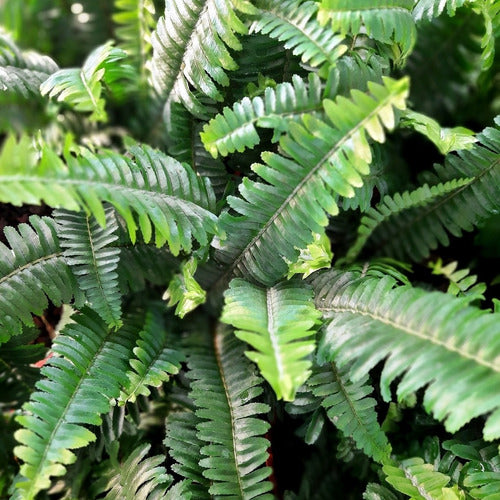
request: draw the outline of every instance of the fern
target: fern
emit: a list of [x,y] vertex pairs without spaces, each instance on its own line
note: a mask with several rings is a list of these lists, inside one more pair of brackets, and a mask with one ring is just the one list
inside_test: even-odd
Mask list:
[[[6,162],[0,166],[0,176],[2,183],[0,190],[0,199],[15,204],[45,202],[50,205],[71,210],[83,209],[92,214],[102,226],[106,222],[103,201],[111,203],[126,221],[130,236],[134,242],[138,225],[146,242],[152,237],[152,224],[156,230],[155,238],[157,246],[168,243],[173,254],[177,255],[181,249],[187,250],[191,249],[191,236],[203,244],[207,243],[209,233],[216,233],[215,216],[209,211],[213,206],[214,198],[208,182],[198,177],[187,167],[147,146],[133,146],[129,152],[135,156],[135,161],[111,151],[95,154],[83,148],[79,157],[67,156],[68,167],[44,145],[41,166],[37,169],[30,165],[23,165],[24,171],[13,168]],[[44,165],[50,164],[50,170],[46,171]],[[134,217],[134,212],[138,217],[138,224]]]
[[430,20],[435,17],[438,17],[446,8],[446,13],[450,16],[455,15],[456,9],[466,4],[468,0],[418,0],[413,9],[413,15],[416,20],[426,18]]
[[[349,277],[334,271],[330,276],[330,286],[316,290],[316,302],[325,319],[330,320],[319,345],[319,357],[327,362],[334,359],[339,368],[352,363],[349,373],[355,383],[380,361],[385,360],[380,382],[383,398],[390,401],[390,384],[401,374],[397,390],[398,399],[402,400],[411,393],[425,387],[424,407],[437,419],[444,421],[447,430],[453,433],[475,417],[491,412],[485,424],[484,433],[486,439],[493,439],[500,435],[499,412],[500,404],[493,381],[498,379],[499,368],[496,359],[496,347],[499,336],[497,315],[466,305],[467,301],[437,292],[429,292],[408,286],[395,287],[393,278],[356,280],[349,286]],[[459,377],[462,390],[457,398],[457,393],[449,390]],[[443,366],[447,369],[436,371],[434,366]]]
[[259,377],[252,373],[251,366],[245,360],[243,354],[243,345],[228,332],[220,330],[215,335],[212,348],[203,350],[192,347],[188,362],[192,387],[191,396],[197,406],[196,415],[200,420],[197,437],[206,444],[201,449],[200,465],[204,468],[203,475],[212,481],[208,493],[216,496],[247,499],[258,498],[263,500],[273,498],[268,492],[273,488],[267,478],[271,471],[263,465],[267,458],[268,441],[262,437],[269,427],[267,423],[257,416],[268,409],[267,405],[254,401],[262,392]]
[[105,212],[106,228],[100,227],[96,220],[82,213],[58,210],[55,214],[58,235],[61,241],[61,245],[64,250],[64,257],[75,276],[79,287],[85,292],[89,305],[98,312],[108,325],[115,327],[121,327],[121,309],[118,276],[116,272],[120,255],[120,249],[109,245],[118,239],[116,232],[118,226],[112,208],[106,207]]
[[253,169],[267,184],[244,179],[239,189],[243,198],[229,197],[228,202],[241,216],[237,217],[227,214],[221,218],[221,225],[228,235],[227,240],[215,244],[218,248],[214,258],[228,268],[224,277],[234,274],[249,276],[267,285],[271,285],[288,270],[284,259],[294,262],[298,254],[296,248],[304,248],[313,241],[313,232],[321,233],[328,221],[325,212],[334,215],[339,212],[334,195],[350,196],[354,195],[353,186],[362,186],[362,175],[368,174],[371,155],[367,135],[377,141],[384,141],[383,123],[390,128],[394,125],[393,106],[403,108],[408,82],[385,79],[385,86],[369,84],[370,94],[352,91],[352,101],[339,97],[336,101],[324,100],[324,107],[329,122],[319,120],[311,116],[305,116],[300,124],[290,124],[290,133],[279,142],[283,150],[291,159],[272,153],[263,154],[266,165],[253,165]]
[[225,294],[225,306],[220,320],[237,328],[236,336],[254,347],[255,351],[247,351],[246,355],[258,365],[263,376],[271,385],[279,399],[290,401],[294,399],[297,388],[305,382],[310,374],[311,362],[305,358],[314,350],[313,327],[319,317],[313,307],[310,290],[294,282],[283,283],[268,289],[263,289],[240,279],[236,279],[231,282],[230,287]]

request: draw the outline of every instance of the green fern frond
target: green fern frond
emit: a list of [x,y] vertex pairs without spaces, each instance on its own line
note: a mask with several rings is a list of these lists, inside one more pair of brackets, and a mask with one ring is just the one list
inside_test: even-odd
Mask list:
[[270,425],[258,416],[269,410],[268,406],[254,400],[262,393],[261,380],[253,371],[253,367],[245,358],[243,353],[244,345],[237,340],[232,333],[221,329],[214,334],[213,347],[209,345],[210,340],[198,340],[197,345],[204,343],[198,348],[192,345],[188,359],[189,375],[191,379],[191,395],[197,407],[196,415],[201,421],[198,425],[198,438],[206,444],[201,449],[202,458],[199,464],[204,468],[203,475],[211,481],[209,492],[212,496],[248,499],[270,500],[274,497],[268,493],[273,487],[267,479],[272,471],[264,465],[268,457],[269,442],[263,437]]
[[203,469],[199,463],[201,455],[201,449],[204,443],[197,435],[197,426],[201,421],[193,412],[186,412],[170,413],[165,422],[166,430],[166,435],[164,443],[169,452],[169,456],[175,461],[171,466],[173,471],[191,482],[191,489],[196,500],[209,500],[211,497],[208,492],[210,486],[210,482],[207,478],[203,476]]
[[217,250],[214,255],[216,261],[226,267],[225,274],[220,277],[219,282],[233,275],[246,276],[271,286],[289,270],[287,262],[294,262],[298,255],[298,249],[307,247],[314,239],[313,233],[321,233],[328,222],[327,214],[336,215],[339,210],[335,200],[338,195],[349,197],[354,195],[354,188],[363,185],[362,175],[368,175],[371,155],[368,137],[380,142],[385,140],[384,126],[392,128],[395,121],[393,107],[404,108],[409,82],[405,79],[398,81],[386,78],[384,86],[369,82],[370,94],[353,90],[351,100],[339,96],[335,102],[328,99],[323,101],[326,117],[324,121],[309,115],[304,116],[301,123],[290,123],[290,133],[280,140],[282,151],[291,158],[268,152],[262,155],[266,165],[255,164],[251,168],[269,185],[245,178],[239,188],[242,198],[228,197],[228,204],[242,217],[235,217],[227,212],[221,218],[221,224],[228,237],[225,241],[213,243]]
[[485,32],[481,40],[481,48],[483,49],[481,59],[482,64],[481,69],[483,72],[489,70],[493,64],[495,57],[495,50],[496,40],[495,31],[500,24],[500,3],[495,0],[482,0],[474,5],[481,14],[484,21]]
[[120,62],[127,56],[125,52],[118,48],[113,46],[113,42],[109,42],[96,48],[88,57],[81,68],[62,69],[51,75],[40,87],[41,94],[49,96],[67,104],[77,111],[82,112],[91,112],[89,119],[95,121],[107,121],[107,115],[105,109],[105,101],[101,96],[103,88],[102,82],[109,85],[121,77],[126,76],[129,72],[129,66]]
[[216,232],[216,216],[209,211],[214,209],[215,198],[208,181],[198,176],[188,167],[146,145],[133,147],[128,151],[133,158],[110,151],[95,154],[81,147],[79,156],[66,155],[67,166],[44,144],[40,166],[26,165],[15,168],[7,161],[0,161],[0,200],[18,205],[25,203],[38,204],[43,201],[50,206],[77,211],[83,209],[94,216],[102,227],[106,221],[103,202],[110,202],[125,221],[131,238],[135,242],[136,230],[140,229],[146,243],[151,239],[154,225],[156,245],[161,246],[167,242],[173,254],[177,255],[181,249],[189,251],[192,246],[192,236],[203,245],[207,245],[209,236]]
[[24,405],[24,414],[16,418],[24,428],[16,432],[15,437],[22,444],[15,448],[15,453],[23,462],[20,471],[21,477],[15,485],[14,499],[32,500],[39,491],[49,488],[52,476],[65,475],[66,466],[76,461],[76,456],[71,450],[85,446],[95,439],[95,434],[83,425],[100,425],[101,415],[109,411],[112,398],[118,397],[121,387],[125,381],[126,363],[131,355],[141,317],[128,317],[124,327],[116,332],[111,332],[101,318],[90,309],[82,309],[81,313],[73,316],[74,322],[67,325],[55,340],[52,349],[54,355],[42,369],[43,379],[38,382],[29,402]]
[[149,396],[151,392],[149,387],[159,387],[173,375],[178,373],[184,357],[181,353],[169,346],[170,340],[162,313],[164,312],[158,307],[151,307],[146,313],[136,346],[133,350],[134,356],[129,362],[131,368],[127,372],[127,381],[122,388],[118,403],[122,405],[128,402],[134,402],[139,395]]
[[425,500],[429,499],[438,500],[460,500],[464,496],[459,496],[454,489],[445,487],[450,483],[451,477],[434,470],[434,467],[430,464],[426,464],[423,459],[417,457],[404,460],[397,466],[387,464],[383,468],[384,473],[387,475],[386,479],[396,490],[401,492],[410,497],[410,500]]
[[348,373],[348,366],[340,369],[333,363],[315,369],[307,383],[312,389],[313,394],[321,399],[321,404],[327,411],[328,416],[333,423],[345,436],[352,437],[358,446],[369,456],[378,462],[385,463],[389,461],[391,452],[391,447],[377,420],[377,414],[375,410],[376,400],[367,396],[373,391],[373,387],[368,383],[368,374],[355,382],[350,379]]
[[408,286],[395,287],[394,279],[388,277],[380,279],[366,278],[352,280],[352,274],[333,271],[321,279],[316,290],[316,305],[328,322],[318,348],[320,361],[334,361],[340,368],[352,364],[349,375],[355,383],[380,361],[384,361],[380,384],[384,400],[390,400],[392,382],[398,379],[397,394],[399,400],[420,389],[425,388],[423,407],[437,419],[443,421],[447,430],[454,433],[473,418],[492,412],[486,420],[484,435],[487,440],[500,436],[500,397],[496,388],[500,382],[500,365],[499,361],[500,329],[499,315],[467,305],[467,300],[439,292],[430,292]]
[[275,392],[278,399],[292,401],[298,388],[306,381],[310,374],[311,362],[308,356],[314,351],[315,345],[313,328],[318,320],[319,314],[314,308],[310,289],[304,283],[293,281],[283,282],[271,288],[264,289],[240,279],[233,279],[225,295],[225,304],[221,320],[237,328],[236,336],[253,347],[256,351],[246,351],[246,355],[257,364],[263,377],[267,380]]
[[416,28],[411,13],[414,4],[413,0],[331,0],[321,0],[318,14],[318,18],[321,24],[331,23],[332,29],[343,34],[357,35],[363,33],[376,40],[385,43],[396,43],[400,44],[405,55],[411,51],[416,39]]
[[454,16],[457,8],[458,8],[470,1],[468,0],[418,0],[413,8],[413,17],[417,20],[426,19],[430,20],[441,15],[445,8],[448,16]]
[[398,500],[398,497],[394,493],[384,486],[376,483],[369,483],[363,495],[363,500]]
[[402,260],[407,256],[417,261],[427,257],[430,250],[436,248],[438,244],[449,245],[449,233],[459,237],[463,231],[471,231],[479,222],[500,209],[500,197],[496,187],[500,181],[500,116],[496,121],[496,127],[489,127],[477,136],[477,143],[469,150],[462,150],[447,156],[444,166],[435,165],[437,182],[443,182],[430,188],[423,186],[410,193],[397,194],[392,197],[385,197],[382,203],[374,209],[369,209],[358,231],[358,238],[348,254],[350,260],[356,256],[369,238],[377,248],[378,253],[393,256]]
[[165,499],[167,489],[172,483],[172,477],[168,475],[163,464],[165,457],[160,455],[145,458],[151,447],[150,444],[145,443],[134,449],[125,459],[118,463],[116,457],[111,459],[108,470],[104,470],[93,490],[95,494],[106,494],[103,498],[107,500],[158,500]]
[[291,49],[294,55],[300,56],[303,63],[313,68],[320,67],[319,73],[325,76],[329,67],[335,65],[336,61],[347,51],[347,46],[341,43],[345,39],[333,31],[320,25],[316,18],[318,5],[315,1],[287,0],[283,1],[277,0],[262,0],[257,4],[260,11],[258,20],[253,23],[250,29],[250,33],[259,32],[282,41],[286,49]]
[[151,62],[152,81],[159,94],[168,101],[180,101],[194,114],[201,117],[205,116],[204,107],[194,94],[193,89],[214,100],[221,101],[222,95],[215,84],[226,86],[230,83],[225,71],[237,68],[229,50],[241,50],[241,45],[236,34],[247,34],[247,28],[235,12],[255,13],[256,9],[246,0],[166,0],[164,16],[160,18],[152,37],[153,55]]
[[56,232],[55,222],[47,217],[30,216],[30,224],[22,223],[17,228],[9,227],[3,228],[9,247],[0,242],[0,343],[21,332],[21,324],[33,325],[32,313],[39,315],[47,308],[49,300],[56,305],[63,303],[70,303],[74,297],[77,304],[81,304],[83,298],[74,276],[66,262]]
[[64,210],[59,210],[54,212],[60,244],[64,251],[64,257],[76,278],[79,288],[85,292],[89,306],[98,312],[108,325],[116,328],[121,326],[121,301],[117,270],[120,253],[120,249],[110,245],[118,239],[117,231],[118,227],[113,208],[105,207],[105,227],[100,226],[94,218],[82,212],[72,212]]
[[299,120],[303,115],[322,111],[322,91],[321,82],[318,76],[312,73],[307,83],[297,75],[293,75],[292,82],[279,83],[275,88],[267,87],[263,97],[257,96],[252,99],[246,97],[234,104],[232,108],[225,107],[222,113],[217,115],[204,126],[201,134],[201,138],[205,147],[215,159],[218,155],[225,156],[236,151],[242,152],[247,148],[252,148],[261,141],[255,127],[270,128],[274,130],[273,141],[277,141],[282,134],[288,131],[290,122]]

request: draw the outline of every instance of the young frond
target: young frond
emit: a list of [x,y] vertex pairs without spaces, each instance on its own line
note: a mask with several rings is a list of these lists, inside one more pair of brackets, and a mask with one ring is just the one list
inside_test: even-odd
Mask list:
[[318,14],[318,18],[321,24],[331,23],[332,29],[343,34],[357,35],[364,32],[370,37],[378,41],[389,44],[396,43],[400,44],[403,54],[408,54],[412,49],[416,39],[416,32],[415,23],[410,12],[414,5],[414,0],[359,0],[355,1],[349,0],[321,0]]
[[0,243],[0,343],[6,341],[13,335],[20,334],[22,324],[33,325],[32,313],[40,315],[48,305],[48,300],[57,305],[71,302],[73,297],[80,306],[83,298],[74,276],[66,262],[56,232],[56,225],[52,218],[31,216],[29,220],[30,224],[22,223],[17,228],[9,227],[3,229],[9,246]]
[[138,227],[147,243],[151,239],[154,225],[156,246],[168,243],[172,254],[177,255],[181,249],[190,251],[193,237],[203,245],[208,243],[209,235],[216,233],[216,216],[210,211],[214,209],[215,198],[209,182],[198,176],[188,167],[146,145],[131,147],[127,156],[108,150],[96,154],[82,147],[78,156],[66,155],[66,165],[44,144],[40,166],[25,164],[15,169],[8,161],[0,162],[0,200],[18,205],[25,203],[38,204],[43,201],[50,206],[72,210],[84,210],[95,217],[102,227],[106,220],[103,202],[109,202],[126,222],[131,239],[135,241]]
[[202,117],[206,114],[203,105],[195,95],[194,90],[216,101],[221,101],[223,97],[216,85],[228,86],[229,81],[226,71],[237,69],[229,50],[241,50],[241,44],[236,35],[247,33],[247,28],[235,12],[239,10],[244,13],[253,13],[257,10],[246,0],[166,0],[164,16],[160,18],[152,37],[153,53],[151,64],[152,82],[159,94],[168,102],[181,102],[194,114]]
[[117,270],[120,253],[120,249],[111,245],[118,240],[117,230],[118,226],[113,208],[108,206],[105,210],[105,227],[100,226],[94,217],[87,215],[83,212],[73,212],[65,210],[59,210],[54,212],[60,244],[64,251],[63,256],[76,278],[79,288],[84,291],[90,307],[98,312],[108,325],[115,328],[121,326],[121,301]]
[[308,378],[311,373],[311,362],[309,355],[315,350],[314,327],[320,315],[314,308],[311,291],[304,283],[293,281],[282,282],[274,287],[265,289],[240,279],[233,279],[225,295],[225,306],[220,320],[237,328],[235,335],[256,350],[246,352],[247,357],[256,363],[262,375],[269,383],[280,400],[293,401],[296,391]]
[[300,120],[303,115],[322,112],[322,94],[321,80],[312,72],[307,83],[297,75],[293,75],[292,82],[286,82],[279,84],[274,88],[270,87],[265,88],[264,96],[257,96],[252,99],[246,97],[234,104],[232,108],[225,107],[222,113],[217,115],[205,125],[201,134],[201,138],[205,147],[215,159],[218,155],[225,156],[236,151],[242,152],[247,148],[252,148],[260,143],[260,139],[256,127],[273,129],[274,133],[273,140],[277,141],[282,134],[288,131],[290,122]]
[[16,432],[15,437],[21,445],[15,448],[16,455],[24,462],[21,466],[19,480],[15,485],[14,499],[32,500],[39,491],[49,488],[52,476],[59,476],[65,473],[65,466],[76,461],[76,455],[71,450],[85,446],[95,439],[95,434],[83,425],[100,425],[101,415],[109,411],[112,398],[118,397],[121,385],[125,382],[126,363],[130,356],[137,332],[137,318],[128,317],[124,327],[116,332],[111,332],[98,314],[89,309],[82,309],[81,313],[73,315],[74,322],[67,325],[55,340],[52,349],[54,355],[42,369],[43,379],[38,382],[29,402],[24,405],[24,414],[18,417],[18,421],[24,428]]
[[291,49],[294,55],[300,56],[303,63],[314,68],[319,67],[321,75],[326,76],[329,67],[334,66],[336,62],[347,50],[347,46],[341,43],[345,39],[333,30],[321,26],[317,19],[318,4],[314,1],[286,0],[262,0],[257,4],[260,11],[259,19],[251,25],[250,32],[259,32],[282,41],[286,49]]
[[118,80],[129,75],[130,66],[121,62],[128,55],[122,50],[113,46],[113,42],[109,42],[96,48],[85,61],[82,68],[72,68],[59,70],[46,79],[40,87],[41,95],[47,95],[67,104],[77,111],[82,112],[91,112],[89,119],[96,121],[107,121],[107,115],[105,109],[105,101],[102,96],[103,82],[112,88],[114,83]]
[[151,307],[146,313],[136,346],[133,350],[134,356],[129,360],[130,367],[126,375],[128,379],[124,384],[119,399],[119,404],[123,405],[128,402],[134,402],[139,395],[150,396],[150,387],[159,387],[173,375],[178,373],[184,357],[181,353],[169,346],[169,337],[162,312],[159,307]]
[[417,261],[427,257],[430,251],[439,245],[449,245],[449,233],[459,237],[463,231],[471,231],[479,222],[500,209],[500,197],[496,187],[500,182],[500,118],[496,118],[496,127],[488,127],[482,133],[477,135],[477,141],[470,150],[463,150],[447,155],[445,165],[435,167],[437,182],[442,182],[430,188],[425,185],[410,193],[397,194],[391,197],[387,196],[377,207],[369,209],[360,226],[357,240],[349,251],[348,258],[353,260],[369,238],[379,254],[393,256],[401,260],[407,257]]
[[232,332],[221,328],[215,334],[212,345],[212,339],[197,339],[196,346],[192,345],[188,359],[192,389],[190,394],[197,408],[195,412],[200,421],[197,426],[199,439],[205,444],[200,450],[203,457],[199,463],[204,468],[203,475],[211,481],[209,492],[212,496],[248,499],[270,500],[274,497],[269,492],[272,488],[272,483],[268,480],[271,470],[264,465],[268,457],[269,441],[263,437],[270,425],[258,415],[268,411],[268,406],[255,400],[263,391],[261,384],[262,380],[254,373],[252,364],[243,357],[244,345],[236,339]]
[[373,388],[369,383],[367,374],[354,383],[349,377],[349,367],[340,369],[332,362],[321,367],[316,368],[307,383],[312,389],[313,394],[321,399],[321,404],[327,411],[328,417],[338,429],[342,431],[345,436],[353,438],[357,446],[376,461],[383,463],[390,461],[391,447],[377,420],[377,414],[375,410],[376,400],[367,396],[373,392]]
[[500,329],[499,315],[466,305],[468,301],[440,292],[431,292],[409,286],[395,287],[395,279],[387,277],[382,279],[366,278],[352,280],[350,273],[332,271],[324,274],[315,287],[317,305],[327,323],[317,351],[320,361],[334,361],[341,368],[350,364],[349,375],[355,383],[360,380],[378,363],[384,361],[380,382],[383,397],[387,401],[391,399],[391,383],[397,380],[397,396],[400,401],[417,390],[425,388],[423,406],[437,419],[443,421],[448,431],[455,432],[472,419],[491,412],[486,421],[484,435],[487,440],[500,437],[500,397],[496,388],[500,382],[500,365],[499,361]]
[[456,9],[466,4],[469,0],[417,0],[412,12],[413,16],[416,20],[426,19],[430,20],[442,14],[445,9],[448,16],[454,16]]
[[226,240],[212,243],[217,249],[214,255],[215,260],[227,269],[218,281],[228,279],[231,275],[246,276],[271,286],[288,271],[287,261],[295,262],[301,248],[307,247],[314,239],[313,233],[322,233],[328,222],[327,214],[336,215],[339,211],[336,201],[338,195],[349,197],[354,196],[354,188],[363,186],[362,176],[369,174],[369,164],[372,158],[368,137],[382,143],[385,139],[384,126],[391,129],[395,119],[393,108],[403,109],[408,91],[408,81],[404,79],[397,81],[385,77],[383,85],[369,83],[369,94],[354,89],[350,100],[340,96],[335,101],[324,99],[325,120],[306,114],[300,123],[290,122],[290,132],[281,139],[280,146],[287,157],[268,152],[262,154],[265,164],[255,164],[251,167],[266,183],[253,181],[245,177],[239,187],[241,198],[228,196],[229,206],[242,216],[236,217],[227,212],[221,218],[221,224],[228,236]]

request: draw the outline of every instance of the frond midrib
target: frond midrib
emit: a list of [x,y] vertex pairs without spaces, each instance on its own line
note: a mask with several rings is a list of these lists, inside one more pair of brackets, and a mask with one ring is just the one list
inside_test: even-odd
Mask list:
[[63,251],[58,251],[60,252],[55,252],[48,255],[45,255],[27,263],[15,269],[8,274],[0,278],[0,285],[6,281],[7,281],[17,274],[22,272],[33,267],[37,266],[42,263],[53,259],[55,260],[63,256]]

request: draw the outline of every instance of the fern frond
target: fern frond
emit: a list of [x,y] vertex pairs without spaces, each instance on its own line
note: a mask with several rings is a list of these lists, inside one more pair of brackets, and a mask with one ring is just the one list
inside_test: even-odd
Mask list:
[[403,54],[409,54],[416,40],[416,28],[411,13],[414,4],[414,0],[359,0],[355,1],[349,0],[321,0],[318,14],[318,18],[321,24],[331,23],[332,29],[341,33],[356,35],[363,33],[376,40],[385,43],[397,43],[401,45]]
[[110,245],[118,239],[117,231],[118,227],[113,208],[105,207],[105,227],[101,227],[94,218],[83,213],[60,210],[54,212],[60,244],[64,251],[64,257],[76,278],[79,288],[85,292],[89,306],[98,312],[108,325],[116,328],[121,326],[121,301],[117,270],[120,253],[120,249]]
[[275,392],[278,399],[292,401],[298,388],[306,381],[310,374],[311,362],[307,357],[314,351],[315,345],[313,328],[320,315],[314,308],[310,289],[304,283],[293,281],[283,282],[271,288],[264,289],[240,279],[234,279],[225,293],[225,304],[221,320],[237,328],[236,336],[253,347],[256,351],[246,351],[246,356],[257,364],[263,377],[267,380]]
[[293,75],[292,82],[279,83],[275,88],[267,87],[263,97],[257,96],[252,99],[246,97],[234,104],[232,108],[225,107],[222,113],[210,120],[203,128],[201,138],[205,147],[215,159],[218,155],[225,156],[236,151],[242,152],[247,148],[252,148],[261,142],[256,127],[269,128],[274,130],[273,141],[277,141],[282,134],[288,131],[290,122],[299,120],[304,114],[318,113],[322,111],[322,93],[321,80],[312,72],[307,83],[297,75]]
[[398,81],[386,78],[384,86],[369,82],[370,94],[354,90],[351,100],[339,96],[335,102],[328,99],[323,100],[326,117],[324,121],[309,115],[304,116],[301,123],[290,123],[290,133],[281,139],[280,146],[290,158],[271,153],[263,153],[264,165],[254,164],[252,168],[268,185],[245,178],[239,188],[242,198],[228,197],[228,204],[242,217],[235,217],[226,212],[221,218],[221,224],[228,236],[226,240],[213,242],[217,250],[214,255],[216,261],[226,267],[225,274],[218,279],[222,281],[232,275],[247,276],[271,287],[288,269],[287,261],[295,262],[299,249],[307,247],[314,239],[313,233],[321,233],[328,222],[327,214],[336,215],[339,210],[335,200],[338,195],[349,197],[354,195],[354,188],[363,185],[362,176],[368,174],[371,154],[367,136],[381,142],[385,140],[384,125],[391,129],[394,124],[393,107],[403,108],[409,82],[405,79]]
[[210,486],[210,482],[207,478],[203,476],[203,469],[199,463],[201,455],[201,449],[204,443],[197,435],[197,426],[201,421],[194,413],[186,412],[170,413],[166,420],[166,435],[164,443],[169,452],[169,456],[176,461],[170,466],[174,472],[191,481],[191,490],[195,496],[195,500],[209,500],[211,497],[208,492]]
[[315,1],[279,0],[262,0],[257,4],[260,11],[258,20],[253,23],[249,32],[259,32],[284,42],[285,49],[291,49],[294,55],[300,56],[303,63],[314,68],[319,67],[321,75],[326,76],[329,67],[335,65],[336,61],[347,51],[347,46],[342,43],[344,38],[328,28],[322,27],[317,20],[318,5]]
[[195,96],[193,89],[214,100],[221,101],[223,97],[215,84],[226,86],[230,83],[225,71],[237,68],[229,50],[241,50],[241,45],[236,34],[246,34],[247,28],[236,14],[237,10],[244,13],[255,13],[256,9],[246,0],[166,0],[164,16],[160,18],[152,37],[153,55],[151,62],[152,81],[159,94],[168,101],[182,102],[193,114],[201,117],[205,115],[203,106]]
[[449,245],[449,233],[459,237],[463,231],[471,231],[479,222],[500,209],[500,197],[496,187],[500,181],[500,117],[497,117],[495,128],[489,127],[477,136],[477,143],[469,150],[462,150],[447,156],[444,166],[435,166],[438,184],[430,188],[426,186],[419,188],[411,193],[397,194],[392,197],[385,197],[382,203],[374,209],[369,209],[358,231],[358,238],[348,253],[350,259],[356,256],[369,238],[377,247],[380,254],[390,255],[403,260],[407,256],[417,261],[427,257],[430,250],[436,248],[438,244]]
[[467,3],[470,0],[418,0],[413,8],[413,17],[417,20],[426,19],[430,20],[441,15],[445,8],[448,16],[455,16],[456,9]]
[[178,373],[184,357],[181,353],[169,346],[169,337],[162,312],[158,307],[151,307],[146,313],[136,346],[133,350],[134,356],[129,362],[131,368],[127,372],[127,381],[122,388],[118,404],[124,404],[129,401],[134,402],[139,395],[149,396],[151,392],[149,387],[159,387],[173,375]]
[[208,181],[197,176],[190,168],[147,146],[134,146],[128,151],[134,158],[109,151],[95,154],[81,147],[78,157],[66,155],[67,166],[44,144],[41,166],[25,165],[15,168],[8,162],[0,161],[0,200],[18,205],[25,203],[38,204],[44,200],[49,206],[77,211],[83,209],[94,216],[103,227],[106,221],[103,202],[110,202],[125,221],[131,238],[135,242],[136,231],[140,229],[146,242],[150,241],[154,225],[156,245],[161,246],[167,241],[173,254],[177,255],[181,249],[190,251],[193,237],[203,245],[207,245],[209,235],[216,232],[216,216],[209,211],[214,208],[215,198]]
[[316,289],[316,305],[328,322],[318,348],[320,360],[333,361],[341,368],[352,363],[349,375],[355,383],[380,361],[385,361],[380,382],[383,399],[390,400],[392,382],[398,379],[397,394],[399,400],[420,389],[426,388],[423,403],[426,410],[439,420],[444,421],[447,430],[454,433],[473,418],[492,412],[486,420],[484,435],[487,440],[500,436],[500,397],[496,388],[500,382],[500,365],[499,361],[500,329],[499,315],[468,306],[466,300],[439,292],[430,292],[408,286],[395,287],[394,279],[388,277],[380,279],[367,278],[351,280],[349,273],[333,271],[324,275]]
[[15,485],[14,499],[33,499],[38,492],[50,486],[52,476],[65,475],[65,467],[77,459],[71,450],[85,446],[95,439],[95,434],[83,425],[100,425],[101,415],[109,411],[112,398],[118,397],[121,385],[125,382],[126,363],[130,356],[135,340],[140,318],[127,317],[126,325],[116,332],[111,332],[101,318],[90,309],[83,309],[81,313],[73,316],[74,322],[67,325],[55,340],[52,349],[54,355],[42,369],[43,379],[38,382],[29,402],[24,405],[24,414],[16,418],[24,428],[16,432],[15,437],[22,444],[15,448],[15,453],[24,462],[19,470],[22,477]]
[[203,475],[212,481],[208,492],[214,496],[249,499],[270,500],[274,497],[268,493],[272,488],[272,484],[267,479],[272,471],[264,465],[268,457],[269,442],[263,437],[270,425],[258,416],[268,410],[268,405],[254,401],[262,392],[261,379],[253,372],[253,368],[243,355],[244,345],[237,340],[231,332],[220,329],[215,334],[212,348],[206,339],[200,348],[191,347],[188,363],[191,386],[191,395],[197,407],[196,415],[201,421],[198,425],[198,438],[206,443],[201,449],[201,454],[206,456],[200,460],[200,465],[204,468]]
[[157,500],[164,499],[168,488],[172,482],[172,477],[168,475],[163,464],[165,457],[161,455],[145,458],[152,445],[145,443],[136,448],[120,463],[112,459],[109,468],[101,474],[105,477],[100,477],[93,493],[102,494],[106,493],[105,500]]
[[47,308],[49,300],[56,305],[71,302],[73,298],[80,305],[83,298],[74,276],[66,262],[56,232],[56,226],[53,220],[47,217],[30,216],[30,224],[22,223],[17,228],[9,227],[3,228],[9,247],[0,242],[0,343],[6,341],[12,336],[20,333],[22,324],[33,325],[32,313],[39,315]]
[[398,500],[398,497],[394,493],[384,486],[376,483],[369,483],[363,495],[363,500]]
[[123,76],[127,75],[129,67],[120,61],[126,57],[126,53],[117,47],[113,47],[113,43],[109,42],[96,48],[87,58],[81,68],[62,69],[51,75],[40,87],[41,94],[49,96],[67,104],[77,111],[84,112],[92,112],[88,119],[96,121],[107,121],[107,115],[105,109],[105,100],[101,97],[103,81],[108,84]]
[[391,452],[391,447],[385,434],[378,423],[375,409],[376,401],[368,396],[373,391],[373,387],[368,383],[368,374],[355,382],[350,379],[348,373],[348,366],[340,369],[333,362],[313,370],[313,374],[306,383],[311,387],[314,395],[321,399],[321,404],[327,411],[328,417],[337,428],[342,431],[345,436],[353,438],[359,448],[379,463],[385,463],[389,461]]

